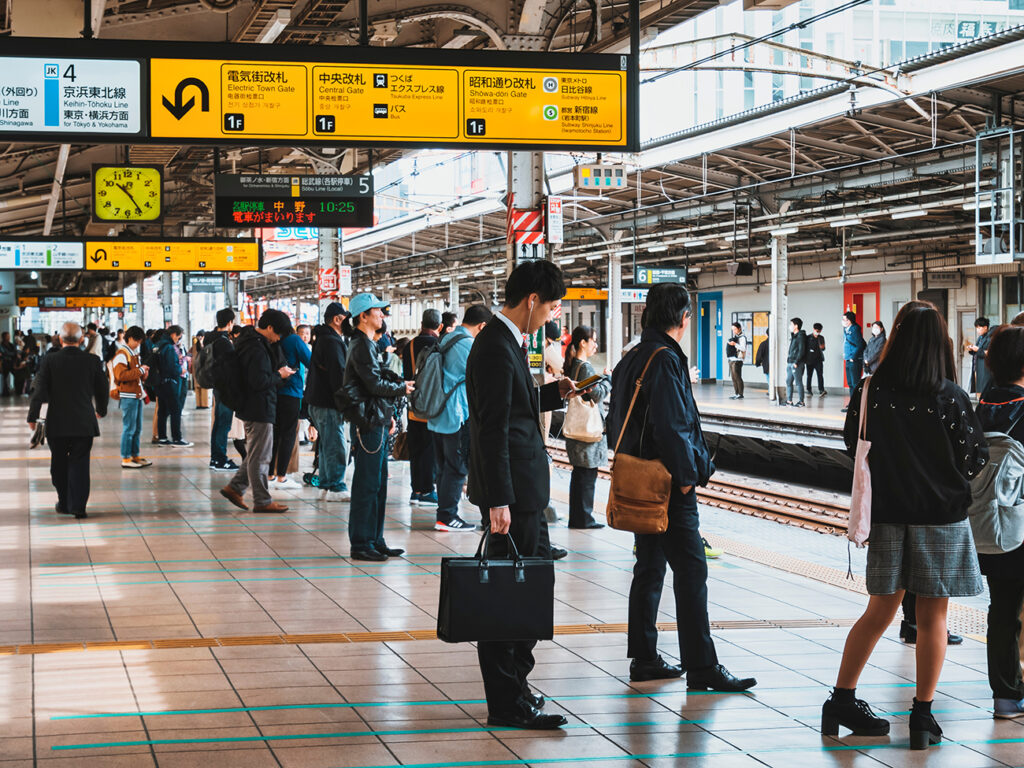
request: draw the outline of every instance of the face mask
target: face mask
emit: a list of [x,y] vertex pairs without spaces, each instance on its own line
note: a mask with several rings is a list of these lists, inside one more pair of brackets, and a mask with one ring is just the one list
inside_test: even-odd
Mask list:
[[873,327],[872,329],[872,333],[875,337],[876,336],[880,335],[881,332],[879,328],[875,327]]

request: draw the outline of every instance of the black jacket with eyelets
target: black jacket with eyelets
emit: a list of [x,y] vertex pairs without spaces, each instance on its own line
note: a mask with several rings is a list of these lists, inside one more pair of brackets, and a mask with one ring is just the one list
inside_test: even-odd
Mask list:
[[983,430],[967,394],[952,381],[946,380],[938,395],[928,396],[897,389],[876,376],[861,381],[852,394],[844,431],[845,441],[852,456],[856,451],[862,392],[865,381],[871,381],[865,437],[871,442],[869,457],[872,494],[872,522],[911,525],[945,525],[965,520],[971,497],[969,481],[988,460],[988,449]]

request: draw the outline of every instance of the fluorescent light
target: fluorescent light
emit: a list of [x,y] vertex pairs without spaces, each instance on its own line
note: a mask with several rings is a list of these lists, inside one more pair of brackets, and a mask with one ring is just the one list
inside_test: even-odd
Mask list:
[[689,268],[688,269],[688,274],[692,274],[699,273],[703,270],[699,267],[691,267]]
[[789,227],[785,227],[769,231],[773,237],[780,237],[798,233],[800,228],[797,226],[791,226]]
[[862,223],[863,219],[859,217],[850,217],[852,218],[841,219],[829,223],[832,228],[841,228],[841,227],[857,225]]
[[707,241],[700,239],[693,239],[695,240],[684,241],[683,243],[684,247],[690,248],[693,247],[699,247],[705,245]]
[[913,209],[915,210],[901,211],[892,213],[892,219],[896,220],[899,219],[906,219],[927,216],[928,211],[924,209]]
[[728,242],[734,242],[740,240],[744,240],[748,238],[748,235],[744,233],[740,234],[730,235],[724,237],[723,239]]
[[974,210],[978,208],[988,208],[992,206],[992,202],[991,198],[986,196],[974,202],[968,202],[963,204],[963,210]]
[[651,245],[647,247],[648,252],[654,253],[659,252],[664,252],[668,250],[668,246],[661,244],[657,244],[655,245]]
[[398,283],[398,288],[405,288],[409,286],[409,284],[407,283],[400,283],[399,285]]
[[856,257],[863,256],[867,256],[874,255],[878,253],[878,248],[867,248],[869,249],[851,250],[850,255]]
[[473,272],[473,276],[482,276],[486,273],[482,270],[478,270]]
[[597,253],[599,254],[594,254],[586,256],[586,260],[589,261],[595,261],[600,259],[603,258],[603,254]]
[[274,42],[287,27],[291,20],[291,11],[287,9],[279,9],[257,38],[257,42],[267,44]]
[[771,259],[763,259],[756,262],[757,266],[769,266],[773,263]]
[[497,269],[492,269],[491,274],[496,275],[501,274],[505,272],[505,268],[495,268]]
[[570,257],[565,257],[557,259],[557,263],[562,264],[568,264],[574,262],[577,258],[574,256],[568,256]]

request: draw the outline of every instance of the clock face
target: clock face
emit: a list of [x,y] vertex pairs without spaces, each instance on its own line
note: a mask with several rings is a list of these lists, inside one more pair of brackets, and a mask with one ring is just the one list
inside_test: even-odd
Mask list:
[[96,165],[93,169],[93,220],[122,222],[137,221],[149,222],[161,220],[162,215],[162,168],[155,166],[110,166]]

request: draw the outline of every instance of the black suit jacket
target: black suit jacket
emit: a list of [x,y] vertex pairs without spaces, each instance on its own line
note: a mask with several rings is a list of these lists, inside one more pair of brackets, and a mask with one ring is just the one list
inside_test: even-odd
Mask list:
[[94,437],[100,434],[96,414],[106,416],[109,397],[109,382],[99,358],[76,347],[63,347],[58,351],[45,355],[41,360],[30,405],[27,422],[32,423],[38,420],[41,407],[44,402],[48,403],[46,422],[47,434],[65,437]]
[[511,331],[498,317],[494,317],[476,338],[468,359],[466,378],[470,430],[469,485],[471,502],[484,509],[508,506],[512,512],[538,512],[548,504],[550,492],[548,462],[539,424],[540,410],[553,410],[562,406],[557,382],[539,388],[535,386],[519,339],[514,338]]

